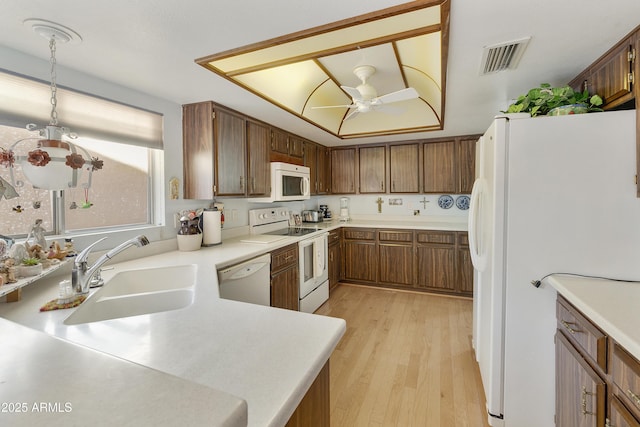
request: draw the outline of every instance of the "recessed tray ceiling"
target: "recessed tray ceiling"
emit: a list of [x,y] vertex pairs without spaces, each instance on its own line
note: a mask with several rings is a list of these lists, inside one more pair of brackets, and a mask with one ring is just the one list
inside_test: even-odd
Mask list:
[[[212,55],[195,60],[198,64],[235,83],[272,103],[342,139],[427,131],[443,129],[449,18],[449,0],[430,0],[413,2]],[[419,97],[399,101],[383,96],[407,88],[415,89]],[[362,94],[363,104],[356,108],[352,96],[342,87],[355,88]],[[373,73],[365,76],[355,74],[354,69],[365,65],[373,67]]]

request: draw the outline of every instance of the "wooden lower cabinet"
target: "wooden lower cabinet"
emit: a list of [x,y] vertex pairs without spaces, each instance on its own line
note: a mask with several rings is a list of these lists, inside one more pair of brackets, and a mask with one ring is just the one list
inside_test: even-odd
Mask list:
[[605,425],[606,384],[578,351],[572,345],[562,332],[557,332],[556,340],[556,427],[599,427]]
[[471,263],[466,232],[388,229],[344,228],[343,233],[343,280],[388,287],[419,290],[471,297],[473,293],[473,267]]
[[608,415],[609,423],[604,425],[615,427],[640,427],[640,423],[632,414],[620,400],[616,396],[612,396],[610,403],[609,412],[609,417]]
[[344,276],[345,280],[350,280],[373,283],[377,282],[377,266],[378,255],[377,246],[375,241],[357,241],[345,240],[343,246],[344,260]]
[[556,334],[556,427],[588,426],[607,427],[640,427],[640,362],[616,342],[560,295],[558,295],[557,306],[557,314],[558,328]]
[[328,250],[329,264],[328,262],[329,288],[330,292],[332,291],[342,278],[342,265],[341,232],[341,228],[336,230],[332,230],[329,234]]
[[292,415],[286,425],[286,427],[330,427],[330,374],[329,361],[327,361],[321,371]]
[[271,253],[271,306],[299,311],[299,281],[298,258],[298,247],[296,243],[276,250]]
[[416,287],[434,291],[443,291],[454,292],[456,277],[455,270],[455,259],[456,251],[455,246],[433,245],[430,244],[426,245],[419,245],[417,249],[418,276]]

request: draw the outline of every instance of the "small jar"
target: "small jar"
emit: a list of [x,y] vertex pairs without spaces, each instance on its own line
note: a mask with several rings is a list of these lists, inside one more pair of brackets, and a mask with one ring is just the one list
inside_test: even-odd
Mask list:
[[58,303],[63,304],[71,302],[74,298],[75,294],[73,290],[71,280],[63,280],[59,282],[59,290]]

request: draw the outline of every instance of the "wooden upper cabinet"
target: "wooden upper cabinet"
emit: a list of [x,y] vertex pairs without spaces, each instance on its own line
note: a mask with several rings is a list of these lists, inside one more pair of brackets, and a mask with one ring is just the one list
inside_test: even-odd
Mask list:
[[470,194],[475,180],[476,145],[478,138],[473,137],[468,139],[461,139],[458,144],[457,157],[458,183],[457,193],[464,194]]
[[293,157],[300,158],[300,159],[304,158],[304,141],[300,138],[293,135],[289,135],[289,155]]
[[382,193],[386,192],[386,148],[383,146],[378,146],[374,147],[359,147],[359,193]]
[[272,129],[271,150],[273,152],[289,155],[289,138],[288,134],[282,131],[276,129]]
[[304,140],[277,128],[272,128],[271,152],[270,157],[270,161],[285,162],[302,165],[304,156]]
[[213,102],[207,102],[183,105],[183,199],[196,199],[200,200],[213,199],[214,195],[214,163]]
[[356,191],[355,185],[356,171],[356,148],[339,148],[331,150],[331,189],[333,194],[354,194]]
[[215,119],[214,123],[216,147],[215,153],[216,157],[216,170],[217,184],[216,195],[221,196],[244,196],[246,191],[246,138],[245,134],[246,124],[245,117],[224,110],[215,108]]
[[423,157],[424,177],[423,188],[425,193],[455,193],[457,189],[456,184],[456,171],[455,167],[456,151],[456,140],[446,140],[448,141],[431,142],[423,144]]
[[390,193],[419,193],[419,145],[416,143],[414,144],[390,145],[389,150],[390,162],[389,160],[390,172]]
[[248,155],[247,196],[267,196],[271,193],[270,176],[270,128],[264,124],[252,121],[247,121],[247,143]]
[[317,165],[317,177],[318,189],[317,194],[321,195],[325,194],[329,194],[331,191],[331,150],[327,147],[322,146],[318,144]]
[[[614,46],[569,83],[574,89],[582,91],[587,88],[591,94],[599,94],[604,101],[603,108],[608,109],[616,108],[634,99],[634,82],[637,78],[636,67],[638,51],[636,45],[638,37],[637,33],[631,33]],[[633,109],[633,104],[628,107]]]
[[475,147],[478,136],[456,138],[452,140],[429,142],[423,144],[423,193],[439,193],[470,194],[475,178]]
[[310,171],[310,183],[311,187],[310,191],[311,195],[317,195],[319,186],[318,185],[318,148],[316,144],[308,141],[304,143],[304,166],[309,167]]

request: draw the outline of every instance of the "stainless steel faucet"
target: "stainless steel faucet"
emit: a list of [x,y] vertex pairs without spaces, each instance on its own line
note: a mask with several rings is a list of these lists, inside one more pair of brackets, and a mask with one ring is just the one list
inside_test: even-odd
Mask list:
[[103,255],[90,267],[88,267],[87,259],[93,247],[100,242],[106,239],[107,237],[98,240],[90,245],[77,255],[74,261],[72,272],[72,287],[77,294],[85,294],[89,292],[90,285],[92,277],[99,271],[102,265],[124,250],[132,246],[142,247],[148,245],[149,241],[145,235],[139,235],[124,242]]

